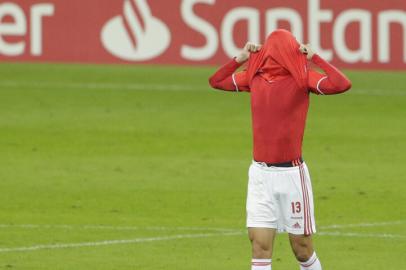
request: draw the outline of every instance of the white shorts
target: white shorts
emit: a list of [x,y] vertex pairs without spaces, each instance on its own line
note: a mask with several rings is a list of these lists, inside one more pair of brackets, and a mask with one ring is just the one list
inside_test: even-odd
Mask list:
[[307,167],[305,163],[299,166],[286,168],[280,167],[268,167],[261,163],[253,162],[249,170],[249,179],[246,210],[247,208],[247,228],[271,228],[276,229],[280,232],[286,232],[297,235],[310,235],[316,232],[314,213],[313,195],[310,177]]

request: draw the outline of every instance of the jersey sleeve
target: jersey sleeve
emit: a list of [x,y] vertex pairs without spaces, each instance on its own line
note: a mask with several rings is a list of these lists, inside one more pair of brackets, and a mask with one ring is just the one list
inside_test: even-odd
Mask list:
[[351,83],[349,79],[340,71],[335,67],[317,55],[313,55],[312,62],[322,69],[326,73],[324,74],[320,73],[314,70],[309,70],[309,87],[310,91],[316,94],[321,95],[330,95],[339,94],[349,90],[351,87]]
[[314,70],[310,70],[309,73],[309,90],[314,93],[320,95],[324,95],[325,93],[320,89],[320,85],[323,81],[327,79],[327,76]]
[[236,72],[241,65],[234,59],[219,69],[210,77],[209,81],[210,87],[221,90],[238,92],[242,91],[243,92],[249,92],[250,90],[248,81],[246,71]]
[[240,72],[239,72],[232,74],[233,83],[235,87],[236,91],[250,91],[249,86],[247,75],[247,73],[246,71],[242,71]]

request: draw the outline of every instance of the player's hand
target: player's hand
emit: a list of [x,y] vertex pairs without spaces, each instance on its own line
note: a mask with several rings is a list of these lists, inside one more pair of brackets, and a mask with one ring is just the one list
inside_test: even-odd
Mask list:
[[313,50],[309,44],[301,44],[299,49],[301,53],[305,54],[306,55],[308,60],[311,60],[314,54],[315,54]]
[[240,54],[236,57],[236,61],[239,63],[243,63],[247,61],[248,60],[251,53],[255,53],[259,51],[262,47],[262,45],[256,44],[251,42],[247,42]]

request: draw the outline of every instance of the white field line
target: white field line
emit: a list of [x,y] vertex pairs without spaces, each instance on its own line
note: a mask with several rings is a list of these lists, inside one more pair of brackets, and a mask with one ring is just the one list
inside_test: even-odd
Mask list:
[[101,83],[91,82],[87,83],[57,82],[43,82],[40,81],[26,82],[8,81],[0,82],[0,87],[18,88],[21,87],[39,87],[47,89],[57,88],[68,89],[74,89],[105,90],[146,90],[167,91],[165,90],[174,91],[193,91],[199,89],[208,89],[210,85],[195,85],[173,84],[150,84],[128,83]]
[[[125,226],[103,225],[70,225],[58,224],[54,225],[48,224],[0,224],[0,229],[12,228],[31,229],[54,229],[77,230],[102,230],[125,231],[134,231],[138,230],[149,231],[202,231],[225,232],[239,232],[244,230],[236,228],[225,228],[203,227],[176,227],[154,226],[141,227],[137,226]],[[399,225],[406,224],[406,220],[401,220],[399,221],[369,223],[347,224],[338,224],[322,226],[317,226],[322,230],[338,229],[353,228],[374,227],[378,227],[394,225]]]
[[406,224],[406,221],[393,221],[391,222],[387,222],[369,223],[365,223],[351,224],[333,225],[323,226],[319,226],[319,228],[325,230],[332,229],[336,229],[355,228],[374,227],[380,227],[394,225],[399,225]]
[[[115,245],[134,244],[150,242],[166,241],[186,239],[191,239],[204,238],[215,237],[236,236],[245,235],[245,232],[224,232],[222,233],[191,234],[184,234],[168,236],[141,238],[118,240],[108,240],[92,242],[71,243],[51,244],[43,244],[30,246],[20,247],[10,247],[0,248],[0,253],[21,252],[25,252],[43,250],[53,250],[57,249],[78,248],[89,247],[108,246]],[[384,234],[371,234],[353,233],[331,232],[321,232],[317,235],[324,236],[351,237],[364,238],[375,238],[394,239],[406,239],[406,236],[402,235]]]
[[203,231],[226,232],[240,232],[243,231],[238,229],[224,228],[202,227],[169,227],[157,226],[151,227],[123,226],[101,225],[57,225],[43,224],[45,225],[37,224],[0,224],[0,229],[9,228],[34,229],[54,229],[77,230],[102,230],[125,231],[134,231],[138,230],[149,231]]
[[378,96],[406,96],[406,89],[361,89],[354,89],[347,92],[350,94],[359,95]]
[[[208,84],[197,84],[193,85],[179,84],[159,84],[153,83],[149,84],[129,83],[112,83],[88,82],[84,83],[66,82],[57,82],[35,81],[28,82],[26,81],[0,81],[0,87],[16,88],[25,87],[40,87],[46,89],[62,88],[63,89],[74,89],[105,90],[144,90],[148,91],[152,90],[159,91],[187,91],[206,90],[210,88]],[[358,95],[383,96],[406,96],[406,89],[359,89],[355,88],[348,93]]]
[[183,239],[187,239],[206,238],[220,236],[230,236],[241,235],[243,232],[229,232],[227,233],[217,233],[195,234],[184,234],[168,236],[157,237],[141,238],[130,239],[118,240],[110,240],[91,242],[74,243],[56,244],[48,244],[36,245],[32,246],[20,247],[0,248],[0,253],[17,252],[38,251],[36,250],[55,249],[77,248],[86,247],[91,247],[106,246],[115,245],[132,244],[149,242],[164,241],[176,240]]
[[394,239],[406,239],[406,235],[386,234],[388,233],[376,234],[366,233],[368,234],[363,233],[347,232],[349,233],[339,232],[320,232],[316,234],[322,236],[331,236],[346,237],[369,238],[375,238]]
[[[28,224],[22,225],[0,224],[0,228],[12,228],[35,229],[74,229],[129,230],[150,230],[167,231],[190,230],[194,231],[209,230],[218,231],[214,233],[184,234],[155,237],[118,240],[109,240],[92,242],[72,243],[50,244],[43,244],[31,246],[19,247],[10,247],[0,248],[0,253],[17,252],[38,251],[36,250],[73,248],[92,247],[128,244],[132,244],[149,242],[166,241],[184,239],[190,239],[216,237],[246,235],[244,230],[218,228],[190,227],[148,227],[116,226],[92,225],[75,226],[73,225],[42,225]],[[368,238],[395,239],[401,240],[406,239],[406,235],[401,235],[382,233],[378,234],[368,233],[346,232],[334,231],[322,231],[317,234],[321,236]],[[377,227],[391,225],[405,224],[406,221],[395,221],[393,222],[367,223],[340,225],[320,226],[324,229],[331,229],[371,227]]]

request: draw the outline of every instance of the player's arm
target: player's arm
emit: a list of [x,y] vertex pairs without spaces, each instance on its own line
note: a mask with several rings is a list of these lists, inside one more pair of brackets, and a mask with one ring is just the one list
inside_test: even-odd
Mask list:
[[223,66],[218,70],[217,70],[215,74],[210,77],[209,82],[210,86],[216,89],[228,91],[250,91],[246,74],[246,71],[243,71],[235,73],[242,64],[238,63],[235,58],[228,63]]
[[249,85],[247,77],[246,71],[236,72],[249,58],[251,52],[257,52],[262,46],[248,42],[245,46],[242,52],[236,57],[216,71],[216,73],[210,77],[209,82],[212,88],[228,91],[250,91]]
[[340,71],[335,67],[313,52],[309,45],[302,45],[300,49],[302,53],[306,54],[308,59],[310,60],[317,66],[324,71],[325,75],[316,71],[312,70],[309,71],[309,88],[313,93],[323,95],[328,95],[339,94],[348,91],[351,87],[351,83],[349,79]]

